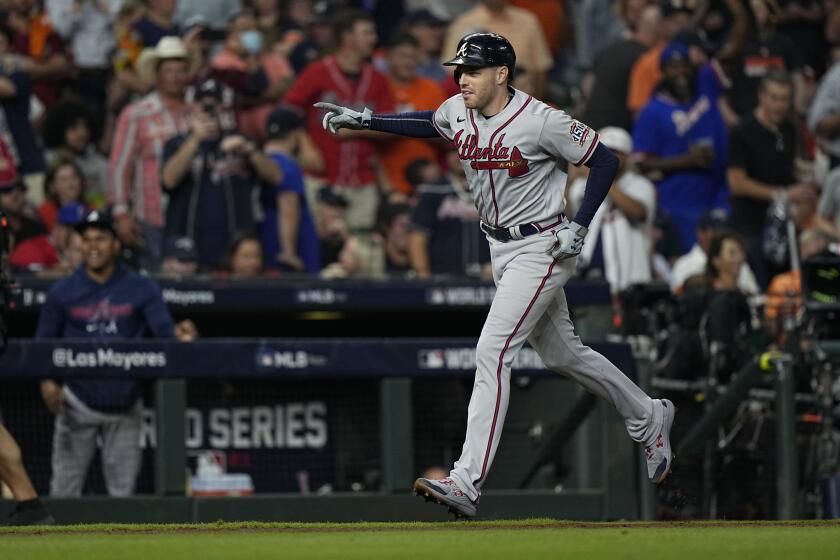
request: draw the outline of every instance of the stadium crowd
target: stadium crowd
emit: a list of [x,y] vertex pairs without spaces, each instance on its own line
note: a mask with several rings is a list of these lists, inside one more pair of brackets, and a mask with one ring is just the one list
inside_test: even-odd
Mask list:
[[[442,140],[403,139],[370,132],[328,135],[313,104],[322,100],[383,113],[433,109],[459,89],[441,64],[464,34],[480,29],[509,37],[517,52],[515,86],[548,101],[601,132],[602,142],[622,156],[622,171],[595,221],[579,264],[580,274],[605,278],[616,293],[635,283],[661,278],[679,292],[687,279],[704,271],[713,231],[725,226],[739,233],[734,242],[745,261],[737,286],[749,293],[765,293],[773,277],[789,270],[784,222],[792,218],[799,233],[811,230],[827,242],[840,235],[840,173],[830,173],[840,162],[840,69],[832,65],[840,53],[840,5],[832,0],[574,0],[412,0],[381,2],[334,0],[4,0],[0,22],[0,207],[11,219],[14,246],[10,262],[16,270],[58,277],[78,268],[80,241],[73,228],[89,210],[105,210],[114,224],[128,265],[146,272],[180,276],[196,274],[347,277],[465,275],[488,278],[488,255],[454,150]],[[566,196],[571,207],[581,199],[585,169],[571,168]]]

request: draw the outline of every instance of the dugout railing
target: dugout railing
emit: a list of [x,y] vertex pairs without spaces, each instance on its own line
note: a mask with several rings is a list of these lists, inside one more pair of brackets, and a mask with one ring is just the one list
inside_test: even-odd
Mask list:
[[[345,340],[215,339],[188,343],[164,342],[128,342],[103,345],[86,341],[14,341],[0,363],[0,381],[42,378],[46,372],[53,378],[134,377],[152,380],[156,418],[156,445],[154,461],[154,494],[161,497],[186,495],[185,467],[187,462],[185,442],[186,382],[195,380],[201,383],[220,378],[232,384],[257,380],[320,381],[326,390],[339,379],[368,380],[378,384],[378,459],[382,471],[379,485],[362,495],[405,497],[413,479],[418,475],[414,461],[415,414],[412,396],[412,387],[450,377],[469,378],[473,375],[475,339],[349,339]],[[579,488],[500,488],[494,491],[492,483],[483,501],[491,512],[497,502],[499,515],[512,516],[537,514],[590,519],[638,518],[639,514],[637,484],[637,449],[626,437],[622,420],[605,404],[584,424],[571,467],[578,472]],[[511,434],[497,459],[497,468],[511,481],[536,456],[539,445],[518,441],[522,426],[517,426],[516,407],[527,408],[533,404],[515,395],[507,428]],[[551,384],[561,383],[552,393],[575,397],[577,386],[544,369],[534,351],[526,347],[517,361],[513,383],[526,378],[538,388],[527,394],[546,401],[548,394],[539,395]],[[632,375],[634,368],[631,349],[627,344],[599,343],[593,346]],[[559,421],[565,407],[558,405],[554,411]],[[253,502],[265,504],[265,496],[255,496]],[[388,518],[383,511],[367,518]],[[551,428],[543,419],[541,429]]]

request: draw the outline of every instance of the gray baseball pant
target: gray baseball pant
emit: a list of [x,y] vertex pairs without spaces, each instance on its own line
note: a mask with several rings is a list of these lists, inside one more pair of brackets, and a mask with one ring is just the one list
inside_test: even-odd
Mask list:
[[90,409],[65,386],[64,391],[64,405],[55,420],[52,460],[52,476],[50,486],[50,497],[80,497],[89,467],[97,445],[97,440],[101,437],[101,447],[102,467],[108,494],[117,498],[133,495],[141,463],[140,435],[142,420],[142,404],[140,400],[130,409],[121,414],[107,414]]

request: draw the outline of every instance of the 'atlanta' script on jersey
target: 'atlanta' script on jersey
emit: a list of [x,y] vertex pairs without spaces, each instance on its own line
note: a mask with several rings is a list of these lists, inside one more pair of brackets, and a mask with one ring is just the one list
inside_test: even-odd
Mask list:
[[474,134],[468,134],[463,138],[464,131],[460,130],[456,134],[454,140],[461,160],[469,160],[471,168],[476,170],[507,169],[510,177],[519,177],[528,172],[528,162],[522,155],[518,147],[511,148],[503,145],[506,134],[501,134],[495,144],[484,148],[478,148]]

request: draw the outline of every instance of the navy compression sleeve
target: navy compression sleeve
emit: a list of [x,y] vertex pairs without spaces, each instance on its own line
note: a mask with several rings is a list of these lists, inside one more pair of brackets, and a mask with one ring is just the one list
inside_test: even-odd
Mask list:
[[589,159],[585,164],[590,170],[586,183],[584,195],[581,205],[574,218],[574,222],[587,228],[596,212],[608,194],[619,167],[619,159],[607,148],[599,143]]
[[419,138],[437,138],[439,135],[433,124],[434,111],[429,110],[427,111],[407,112],[398,114],[372,114],[369,128],[372,130],[392,133],[404,136]]

